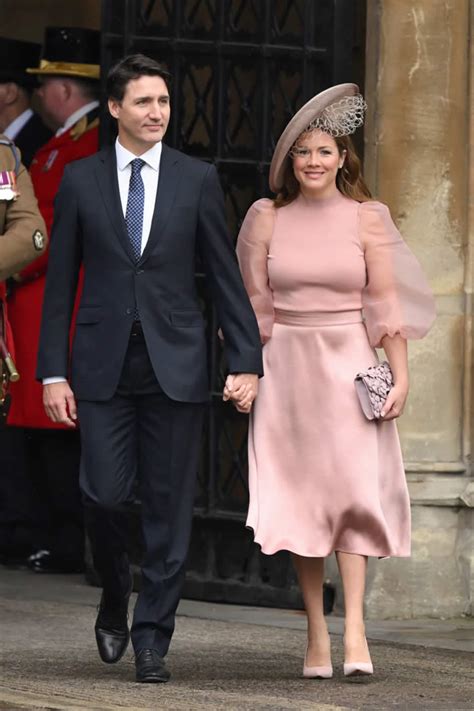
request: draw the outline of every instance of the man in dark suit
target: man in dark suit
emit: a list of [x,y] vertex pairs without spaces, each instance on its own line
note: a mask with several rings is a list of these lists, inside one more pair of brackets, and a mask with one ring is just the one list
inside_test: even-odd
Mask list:
[[14,142],[21,152],[23,164],[28,168],[36,151],[50,139],[52,132],[43,122],[39,115],[30,108],[31,94],[36,84],[36,79],[26,72],[26,68],[38,65],[41,54],[41,45],[31,42],[0,37],[0,129],[8,138]]
[[[170,119],[169,76],[158,63],[139,54],[124,59],[111,70],[107,82],[110,112],[119,122],[116,146],[66,167],[56,204],[44,305],[37,377],[50,383],[44,386],[44,407],[52,420],[74,426],[79,418],[82,444],[81,485],[88,511],[88,527],[95,565],[104,586],[95,629],[99,652],[105,663],[118,661],[128,644],[127,607],[131,589],[122,508],[130,500],[135,477],[140,485],[145,550],[141,585],[131,630],[138,682],[164,682],[170,677],[163,658],[168,650],[184,575],[184,567],[189,541],[202,421],[209,390],[204,319],[199,307],[194,275],[196,252],[203,258],[224,336],[229,373],[226,384],[241,410],[247,410],[257,392],[258,376],[262,374],[261,346],[255,318],[245,291],[225,224],[223,196],[215,168],[172,149],[161,143]],[[84,288],[78,311],[70,371],[68,341],[69,328],[81,262],[84,269]]]

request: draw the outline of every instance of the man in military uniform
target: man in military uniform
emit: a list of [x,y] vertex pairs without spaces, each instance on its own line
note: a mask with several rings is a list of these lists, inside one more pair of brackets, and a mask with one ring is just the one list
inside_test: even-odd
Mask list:
[[17,462],[8,458],[8,451],[12,449],[12,434],[1,426],[5,416],[8,399],[7,389],[10,376],[15,373],[13,359],[6,358],[7,352],[14,357],[13,339],[7,316],[6,289],[6,280],[46,251],[47,243],[45,225],[41,216],[28,172],[20,161],[20,152],[6,136],[0,134],[0,454],[1,458],[0,475],[0,499],[2,503],[0,514],[0,562],[10,558],[15,547],[25,545],[18,537],[18,530],[21,526],[21,519],[29,516],[28,508],[29,496],[26,501],[22,498],[23,484],[29,492],[30,484],[22,479],[25,471],[18,469]]
[[34,65],[39,62],[41,51],[41,45],[31,42],[0,37],[0,131],[20,149],[23,163],[28,169],[35,152],[51,138],[52,132],[43,122],[39,115],[32,110],[30,106],[31,95],[37,83],[35,77],[27,73],[26,68]]
[[[39,482],[44,499],[43,510],[47,530],[39,551],[29,559],[29,567],[37,572],[74,572],[83,568],[83,513],[78,483],[80,448],[78,433],[52,423],[45,414],[42,402],[42,387],[35,379],[36,360],[45,280],[48,258],[45,254],[21,271],[9,301],[10,319],[16,334],[16,363],[21,375],[19,382],[12,384],[12,404],[7,423],[12,427],[23,428],[27,436],[27,451],[31,477]],[[46,28],[43,56],[39,66],[27,70],[39,77],[41,86],[38,92],[44,113],[60,129],[36,154],[31,165],[31,176],[41,212],[49,235],[52,227],[55,198],[66,164],[94,153],[98,150],[98,102],[100,62],[100,33],[89,28]]]
[[23,268],[46,251],[47,241],[44,221],[40,213],[30,177],[27,170],[20,160],[20,153],[13,143],[6,137],[0,134],[0,268],[0,283],[5,290],[5,280]]

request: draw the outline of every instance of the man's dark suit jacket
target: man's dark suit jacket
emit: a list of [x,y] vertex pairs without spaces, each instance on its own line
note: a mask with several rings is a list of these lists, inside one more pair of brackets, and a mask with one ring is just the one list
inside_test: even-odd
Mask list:
[[[164,392],[175,401],[204,402],[209,396],[206,349],[205,324],[199,305],[195,282],[195,258],[197,250],[204,260],[224,338],[229,372],[262,373],[261,345],[256,320],[241,279],[235,255],[225,222],[223,195],[215,168],[163,145],[156,202],[149,238],[138,265],[134,260],[120,201],[114,147],[67,165],[56,201],[42,322],[37,374],[38,379],[54,376],[70,377],[72,388],[77,399],[100,401],[110,399],[116,391],[126,352],[136,303],[150,358],[157,378]],[[84,267],[84,286],[77,317],[70,369],[68,337],[81,262]]]
[[28,169],[37,150],[48,142],[52,135],[52,131],[45,126],[38,114],[33,113],[33,115],[27,122],[13,140],[21,152],[23,163]]

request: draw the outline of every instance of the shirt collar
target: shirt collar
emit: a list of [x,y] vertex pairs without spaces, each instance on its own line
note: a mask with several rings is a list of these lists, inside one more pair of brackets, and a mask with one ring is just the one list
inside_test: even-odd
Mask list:
[[33,111],[28,108],[13,120],[6,128],[3,133],[12,141],[20,132],[33,115]]
[[162,148],[162,143],[161,141],[155,144],[147,151],[139,156],[137,156],[127,149],[122,146],[117,137],[115,145],[117,164],[118,169],[122,171],[135,159],[138,157],[142,159],[148,166],[157,171],[159,170]]
[[70,115],[62,127],[57,130],[55,136],[60,136],[68,130],[84,116],[94,109],[99,106],[99,101],[93,101],[83,106]]

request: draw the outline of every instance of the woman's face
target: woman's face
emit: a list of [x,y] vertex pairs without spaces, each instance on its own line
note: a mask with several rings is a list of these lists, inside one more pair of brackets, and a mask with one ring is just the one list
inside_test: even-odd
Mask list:
[[333,137],[319,130],[314,130],[301,135],[292,150],[294,175],[299,184],[302,193],[309,196],[320,197],[327,196],[336,190],[336,178],[338,169],[343,166],[345,155],[345,151],[342,156]]

